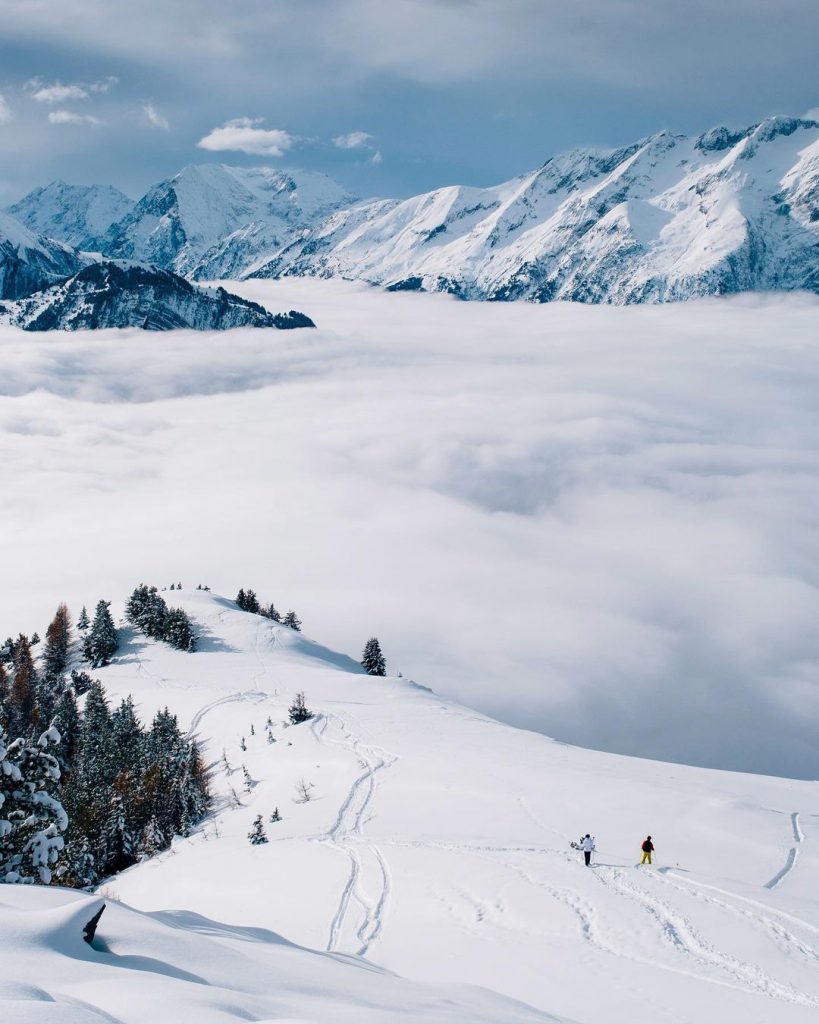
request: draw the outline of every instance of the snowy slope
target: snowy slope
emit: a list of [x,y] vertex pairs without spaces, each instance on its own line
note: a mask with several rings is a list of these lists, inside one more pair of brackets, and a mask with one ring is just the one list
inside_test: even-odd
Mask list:
[[48,286],[77,272],[87,261],[77,252],[65,245],[32,232],[18,221],[0,211],[0,299],[16,299]]
[[278,249],[327,216],[333,209],[351,204],[353,197],[329,178],[316,172],[285,172],[269,167],[243,168],[208,164],[188,166],[172,178],[157,184],[124,216],[93,244],[109,256],[141,260],[195,278],[236,277],[257,255]]
[[[0,1015],[7,1024],[191,1024],[225,1024],[242,1021],[336,1024],[388,1024],[404,1020],[434,1024],[542,1024],[556,1019],[482,991],[418,985],[344,956],[329,956],[297,947],[270,930],[237,928],[191,913],[142,914],[109,901],[65,890],[4,886],[0,895],[0,932],[4,944],[0,963]],[[104,906],[93,948],[82,940],[83,926]]]
[[[110,887],[127,903],[144,911],[182,911],[243,928],[265,928],[315,949],[355,954],[424,982],[474,982],[547,1011],[582,1021],[621,1024],[639,1019],[707,1024],[734,1021],[783,1024],[814,1020],[819,1006],[818,785],[810,783],[660,764],[574,748],[497,723],[403,679],[367,678],[353,661],[214,595],[186,591],[173,596],[200,625],[201,651],[186,655],[130,634],[115,663],[99,673],[113,695],[133,693],[145,718],[167,704],[204,743],[220,799],[217,813],[193,837],[113,880]],[[583,868],[568,842],[587,830],[596,834],[599,851],[594,869]],[[284,821],[267,825],[270,844],[254,848],[245,839],[256,813],[267,818],[277,806]],[[300,689],[317,716],[310,723],[288,728],[285,709]],[[635,868],[639,844],[648,831],[654,836],[659,860],[653,869]],[[311,801],[297,803],[295,785],[302,779],[311,786]],[[243,791],[243,764],[253,780],[250,793]],[[275,743],[266,739],[268,717]]]
[[71,185],[61,181],[55,181],[45,186],[36,188],[8,209],[9,213],[34,232],[59,240],[75,248],[85,249],[92,245],[92,240],[104,234],[113,223],[123,218],[134,207],[134,202],[118,189],[109,185]]
[[532,173],[491,188],[448,187],[405,200],[364,203],[333,214],[325,223],[248,269],[247,276],[315,275],[360,278],[389,288],[450,292],[463,298],[553,300],[624,303],[666,301],[752,290],[819,290],[819,122],[775,116],[742,132],[714,129],[696,139],[664,132],[617,151],[579,150],[551,159]]
[[310,319],[297,311],[280,314],[272,314],[260,304],[237,296],[220,287],[206,288],[194,285],[178,275],[152,267],[123,261],[101,261],[90,264],[66,280],[6,306],[0,320],[28,331],[87,330],[134,327],[146,330],[164,331],[184,328],[200,331],[218,331],[240,327],[289,329],[315,326]]

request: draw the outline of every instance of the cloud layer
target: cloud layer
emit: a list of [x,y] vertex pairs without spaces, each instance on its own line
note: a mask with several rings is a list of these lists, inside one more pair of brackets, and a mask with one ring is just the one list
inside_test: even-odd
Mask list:
[[303,308],[320,324],[317,333],[145,336],[135,332],[41,338],[1,334],[0,457],[13,486],[0,494],[0,560],[5,570],[0,615],[5,633],[44,627],[60,597],[76,605],[123,594],[141,579],[201,581],[229,593],[244,585],[301,612],[308,632],[355,655],[368,635],[379,635],[392,668],[517,724],[590,746],[709,765],[814,777],[819,705],[819,455],[819,356],[816,345],[819,302],[796,297],[626,309],[458,303],[445,297],[386,295],[339,282],[291,281],[242,285],[247,295],[277,308]]

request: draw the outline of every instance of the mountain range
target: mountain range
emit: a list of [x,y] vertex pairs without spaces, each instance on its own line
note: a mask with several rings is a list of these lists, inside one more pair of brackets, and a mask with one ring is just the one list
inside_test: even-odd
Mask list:
[[[191,166],[153,187],[132,206],[107,185],[79,190],[57,183],[31,193],[10,210],[25,226],[57,240],[117,258],[140,260],[192,279],[305,276],[357,278],[391,290],[445,291],[466,299],[551,301],[556,299],[613,304],[674,301],[754,290],[819,290],[819,121],[776,116],[739,131],[720,126],[694,138],[665,131],[616,150],[582,148],[550,159],[534,171],[493,187],[451,186],[406,199],[357,200],[324,175],[259,167]],[[106,225],[102,210],[122,212]]]

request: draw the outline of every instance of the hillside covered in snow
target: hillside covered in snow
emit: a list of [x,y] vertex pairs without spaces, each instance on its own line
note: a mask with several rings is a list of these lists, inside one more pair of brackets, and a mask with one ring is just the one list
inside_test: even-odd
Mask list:
[[[294,1020],[530,1021],[549,1013],[580,1022],[622,1024],[643,1018],[700,1024],[812,1021],[819,1006],[819,904],[816,900],[818,784],[690,768],[582,750],[500,724],[404,678],[367,676],[354,660],[209,592],[183,590],[171,595],[196,624],[198,651],[177,651],[124,627],[113,663],[96,671],[113,700],[131,693],[144,721],[166,705],[201,743],[213,775],[217,809],[191,837],[111,880],[102,890],[113,903],[101,922],[96,953],[64,934],[63,922],[79,916],[69,898],[32,889],[0,900],[0,914],[22,937],[0,968],[0,998],[13,999],[21,1024],[40,1021],[33,1000],[81,1001],[91,1015],[47,1019],[93,1021],[92,1007],[128,1024],[162,1004],[157,1021],[176,1021],[177,1000],[193,1000],[206,1020],[277,1019],[273,1010]],[[103,978],[139,964],[139,991],[114,1008]],[[590,830],[598,850],[589,869],[569,843]],[[304,691],[312,719],[291,726],[286,709]],[[658,858],[652,868],[635,866],[645,834],[653,835]],[[255,845],[248,838],[259,815],[268,842]],[[24,951],[32,947],[43,960],[41,981]],[[383,967],[426,987],[406,988]],[[494,991],[492,997],[459,988],[462,982]]]
[[666,302],[752,291],[819,291],[819,121],[777,115],[740,130],[720,126],[693,138],[665,131],[614,150],[583,148],[551,158],[531,172],[490,188],[452,185],[406,199],[357,200],[341,186],[321,174],[260,166],[243,168],[214,164],[192,165],[156,185],[134,204],[104,186],[81,188],[56,183],[34,191],[9,209],[35,231],[117,258],[142,261],[193,279],[300,276],[355,278],[393,290],[444,291],[465,299],[551,301],[624,304]]

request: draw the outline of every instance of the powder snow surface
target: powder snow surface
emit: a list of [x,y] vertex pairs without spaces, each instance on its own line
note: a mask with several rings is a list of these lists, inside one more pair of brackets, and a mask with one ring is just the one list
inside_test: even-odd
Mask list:
[[[430,985],[477,984],[551,1014],[593,1024],[629,1024],[638,1019],[696,1024],[809,1022],[819,1009],[818,786],[810,783],[676,766],[587,751],[508,727],[442,698],[406,678],[367,678],[353,661],[283,627],[237,610],[229,599],[188,590],[163,595],[196,619],[202,650],[189,656],[129,632],[114,664],[98,673],[113,696],[133,693],[145,718],[167,704],[203,742],[218,796],[217,811],[197,832],[151,862],[134,867],[102,888],[152,917],[139,917],[115,905],[101,927],[114,959],[89,953],[81,970],[49,955],[40,971],[3,968],[5,977],[59,989],[127,1021],[157,1021],[271,1019],[287,1004],[292,1020],[353,1020],[352,1002],[363,1020],[539,1020],[535,1013],[458,990],[450,1009],[378,972],[367,973],[362,960]],[[587,830],[598,840],[594,866],[587,870],[569,844]],[[287,706],[302,689],[315,719],[299,726],[287,726]],[[345,966],[285,945],[271,931],[314,950],[360,957]],[[636,867],[640,842],[650,831],[658,852],[654,867]],[[257,813],[263,815],[270,843],[252,847],[246,838]],[[299,803],[296,785],[305,781],[312,799]],[[276,807],[284,820],[267,821]],[[185,1012],[174,1003],[184,991]]]

